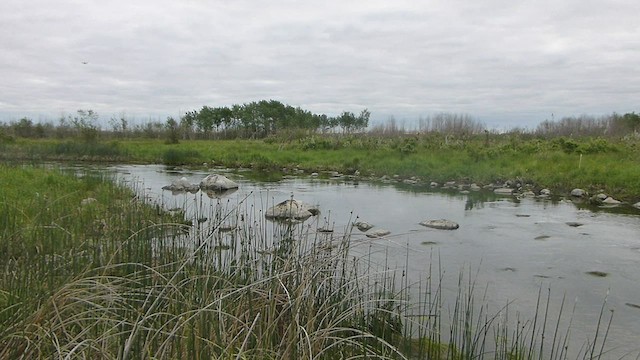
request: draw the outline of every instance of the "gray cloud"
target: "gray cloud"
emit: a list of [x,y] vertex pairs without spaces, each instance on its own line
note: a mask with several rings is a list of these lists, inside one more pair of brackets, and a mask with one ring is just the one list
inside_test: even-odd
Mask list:
[[203,105],[220,106],[269,98],[330,115],[346,110],[356,112],[366,107],[381,121],[390,116],[410,120],[442,111],[467,113],[494,126],[533,126],[555,112],[556,116],[638,111],[640,47],[639,2],[631,0],[541,1],[525,3],[496,0],[475,2],[459,1],[327,1],[317,4],[291,0],[277,0],[263,4],[247,1],[84,1],[7,0],[0,3],[0,115],[13,116],[69,112],[88,107],[107,117],[124,112],[132,116],[174,116]]

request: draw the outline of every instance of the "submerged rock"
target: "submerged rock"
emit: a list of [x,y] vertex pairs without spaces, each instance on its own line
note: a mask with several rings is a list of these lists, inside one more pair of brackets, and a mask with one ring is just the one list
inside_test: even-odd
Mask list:
[[514,191],[514,189],[508,188],[496,188],[494,191],[495,194],[500,195],[512,195]]
[[377,230],[371,231],[366,233],[365,235],[370,238],[378,238],[383,237],[390,234],[391,233],[389,230],[383,229],[379,229]]
[[200,183],[200,189],[205,190],[223,190],[236,189],[239,187],[238,184],[222,175],[212,174],[204,178]]
[[600,271],[588,271],[590,272],[586,272],[586,274],[597,277],[604,277],[608,276],[608,273]]
[[359,230],[363,232],[365,232],[369,230],[375,226],[365,221],[358,221],[353,223],[353,225]]
[[214,199],[218,199],[231,194],[235,192],[239,189],[235,188],[230,189],[216,190],[211,189],[207,190],[203,190],[203,191],[209,198]]
[[169,185],[161,187],[164,190],[169,190],[173,192],[190,192],[194,193],[199,190],[199,186],[196,184],[191,184],[186,177],[182,177],[182,178],[175,180]]
[[313,206],[297,200],[292,199],[290,200],[286,200],[270,208],[265,212],[265,216],[267,219],[284,220],[294,220],[303,221],[314,215],[319,214],[319,209]]
[[454,188],[456,186],[456,182],[454,181],[449,181],[444,183],[443,188],[447,189]]
[[442,219],[436,219],[434,220],[426,220],[419,223],[420,225],[436,229],[447,230],[454,230],[459,228],[459,224],[450,220]]

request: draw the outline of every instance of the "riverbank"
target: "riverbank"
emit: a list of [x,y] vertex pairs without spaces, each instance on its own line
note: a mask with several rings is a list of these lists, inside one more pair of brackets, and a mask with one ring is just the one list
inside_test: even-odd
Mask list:
[[297,139],[270,138],[263,140],[184,140],[177,144],[167,144],[162,140],[126,139],[88,143],[66,140],[18,140],[1,144],[3,160],[49,161],[53,160],[99,162],[155,163],[196,167],[247,167],[277,174],[332,171],[347,175],[356,175],[367,180],[394,179],[419,184],[444,183],[454,181],[459,185],[467,186],[474,183],[479,186],[513,184],[535,192],[547,187],[556,195],[569,195],[572,189],[581,188],[592,194],[604,193],[632,204],[640,201],[640,142],[636,139],[616,141],[598,138],[571,139],[562,137],[549,139],[525,138],[509,135],[458,137],[431,134],[423,135],[385,137],[368,135],[330,136],[315,135]]

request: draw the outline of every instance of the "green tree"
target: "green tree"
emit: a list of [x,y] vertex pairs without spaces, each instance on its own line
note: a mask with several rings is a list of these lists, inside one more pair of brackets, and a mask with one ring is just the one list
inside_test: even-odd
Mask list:
[[180,132],[180,128],[178,122],[172,117],[168,117],[166,122],[165,124],[165,128],[167,136],[167,141],[165,141],[169,144],[178,144],[179,142]]
[[215,114],[214,109],[208,106],[203,106],[201,110],[197,114],[195,119],[195,123],[198,130],[204,138],[207,138],[209,134],[213,129],[215,121]]
[[189,139],[192,137],[194,125],[198,114],[196,111],[192,111],[184,113],[180,120],[180,128],[182,132],[183,139]]
[[630,113],[627,113],[622,116],[622,119],[626,126],[633,132],[640,131],[640,115],[634,112]]
[[33,137],[34,133],[33,122],[29,119],[25,117],[24,117],[18,121],[19,122],[13,125],[14,131],[15,136],[20,137],[26,138]]
[[76,115],[70,118],[71,122],[79,135],[85,142],[92,143],[97,141],[99,133],[96,123],[99,117],[97,113],[90,109],[88,110],[77,110]]

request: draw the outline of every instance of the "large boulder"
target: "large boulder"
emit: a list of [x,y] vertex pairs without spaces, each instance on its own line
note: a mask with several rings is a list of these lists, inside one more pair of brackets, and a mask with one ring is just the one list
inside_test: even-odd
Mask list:
[[265,216],[267,219],[280,220],[294,220],[303,221],[314,215],[317,215],[319,212],[318,208],[297,200],[292,199],[290,200],[285,200],[270,208],[265,212]]
[[236,189],[239,187],[238,184],[222,175],[212,174],[204,178],[200,183],[200,189],[205,190],[210,190],[219,191],[223,190]]
[[420,225],[431,228],[443,230],[454,230],[459,228],[459,224],[450,220],[442,219],[435,219],[433,220],[427,220],[420,222]]
[[198,184],[191,184],[186,177],[182,177],[182,178],[174,180],[171,184],[166,186],[162,187],[163,190],[169,190],[173,192],[189,192],[196,193],[199,189]]

